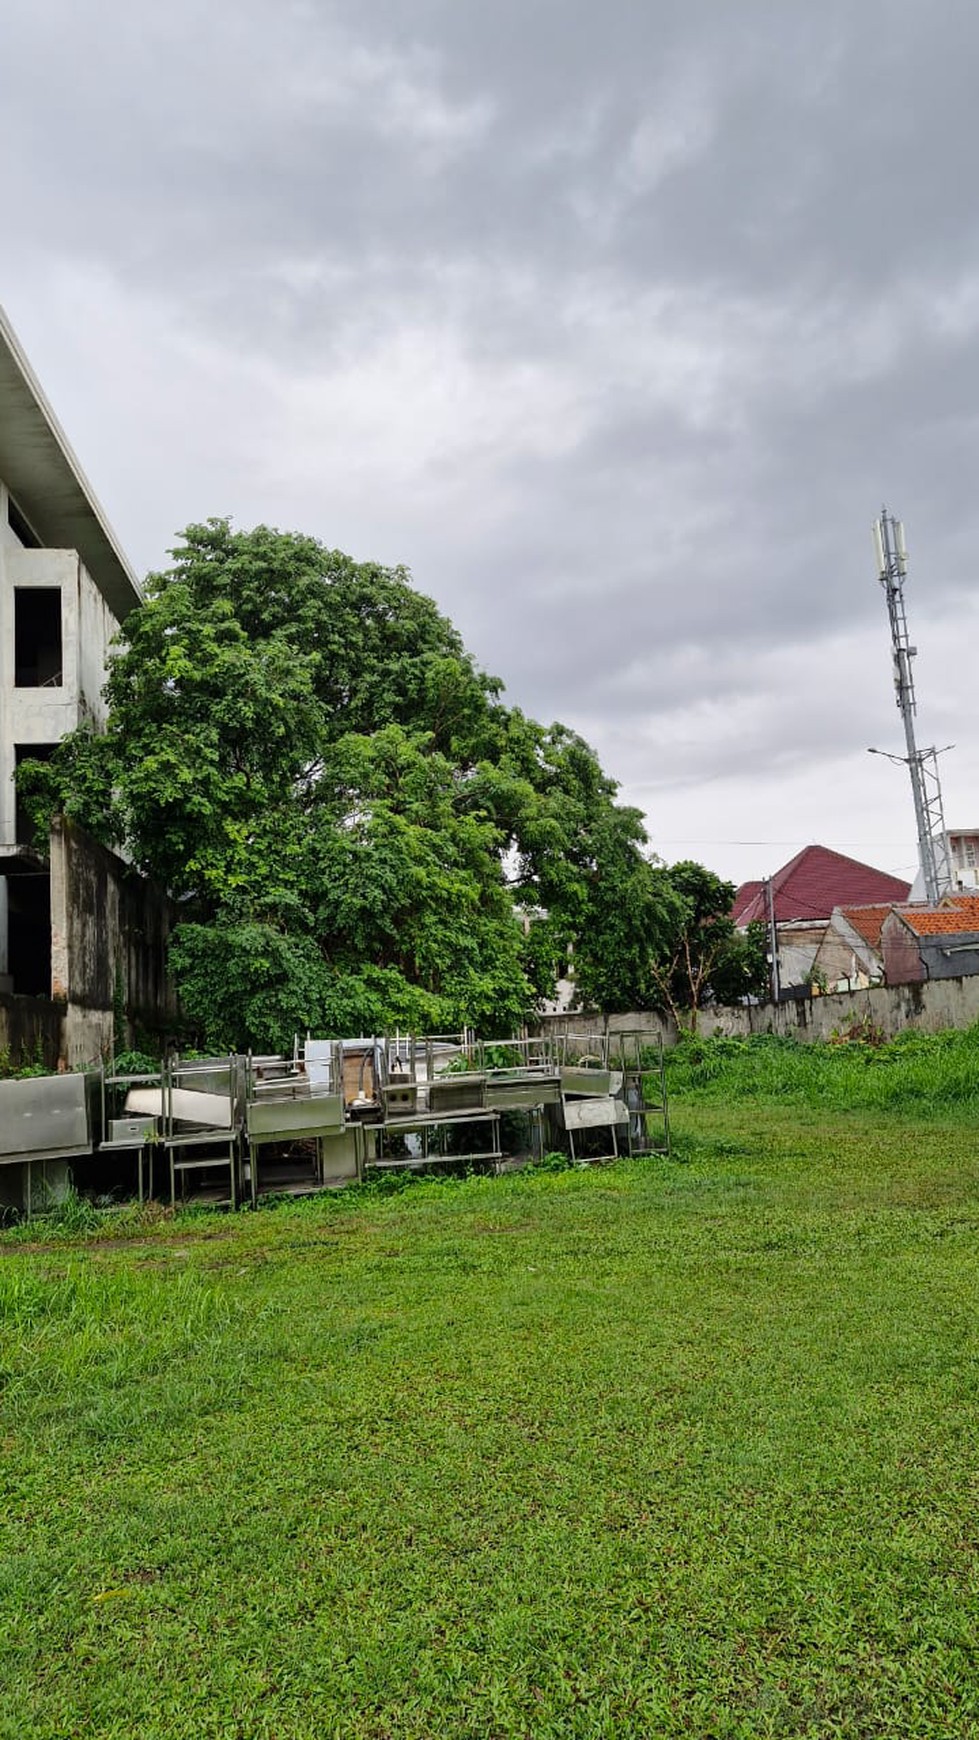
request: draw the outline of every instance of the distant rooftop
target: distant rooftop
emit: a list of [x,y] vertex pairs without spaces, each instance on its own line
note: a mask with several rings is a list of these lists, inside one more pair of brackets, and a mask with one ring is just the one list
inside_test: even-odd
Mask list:
[[[827,848],[814,844],[806,847],[772,877],[771,888],[776,922],[783,923],[806,920],[828,920],[835,906],[860,906],[907,901],[910,891],[909,883]],[[755,881],[746,883],[738,891],[732,913],[736,923],[742,927],[755,920],[768,920],[766,884]]]
[[891,903],[857,906],[840,906],[840,914],[871,948],[878,949],[880,944],[881,930],[884,920],[892,909]]
[[968,935],[979,934],[979,896],[965,897],[959,894],[947,907],[926,909],[912,908],[902,911],[900,916],[915,935]]
[[43,547],[76,549],[112,612],[120,622],[142,599],[139,583],[24,354],[4,312],[0,306],[0,476]]

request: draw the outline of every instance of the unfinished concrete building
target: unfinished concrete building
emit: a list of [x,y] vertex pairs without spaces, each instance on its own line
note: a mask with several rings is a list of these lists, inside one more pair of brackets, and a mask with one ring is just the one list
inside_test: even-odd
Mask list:
[[99,724],[105,716],[102,695],[109,644],[118,626],[140,600],[139,584],[35,377],[4,314],[0,308],[0,998],[65,999],[66,987],[53,983],[51,871],[46,855],[34,851],[27,818],[16,798],[14,773],[23,759],[48,757],[61,738],[87,717]]

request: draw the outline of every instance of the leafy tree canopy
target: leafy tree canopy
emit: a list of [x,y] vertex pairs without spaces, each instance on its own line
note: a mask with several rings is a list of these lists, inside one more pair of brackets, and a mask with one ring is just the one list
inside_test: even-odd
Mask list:
[[735,886],[694,861],[679,861],[664,872],[674,899],[670,911],[669,939],[658,955],[653,969],[663,1006],[671,1011],[678,1023],[696,1029],[698,1014],[704,1003],[734,1003],[748,996],[765,996],[767,989],[766,940],[764,925],[750,925],[745,933],[738,931],[730,915],[736,893]]
[[501,701],[499,683],[478,670],[453,626],[400,570],[359,563],[308,538],[264,528],[237,533],[225,519],[188,527],[167,571],[149,576],[144,604],[126,619],[105,687],[110,712],[104,734],[83,727],[64,740],[50,762],[23,767],[19,786],[41,829],[57,807],[168,887],[183,913],[171,950],[182,1005],[208,1045],[281,1046],[298,1030],[455,1029],[468,1022],[489,1033],[511,1030],[566,969],[570,947],[581,998],[605,1008],[649,1007],[659,994],[650,963],[676,925],[677,893],[647,857],[640,813],[616,803],[616,789],[586,742],[562,725],[542,726]]

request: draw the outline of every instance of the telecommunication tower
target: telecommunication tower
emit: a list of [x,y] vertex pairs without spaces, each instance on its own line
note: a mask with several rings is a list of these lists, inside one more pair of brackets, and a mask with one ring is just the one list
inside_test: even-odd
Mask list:
[[910,773],[916,821],[920,865],[927,901],[934,905],[953,885],[936,748],[917,749],[914,728],[916,705],[912,666],[917,650],[909,641],[903,592],[908,569],[903,524],[883,509],[873,528],[879,578],[885,592],[891,632],[896,702],[903,719],[907,755],[888,757],[906,764]]

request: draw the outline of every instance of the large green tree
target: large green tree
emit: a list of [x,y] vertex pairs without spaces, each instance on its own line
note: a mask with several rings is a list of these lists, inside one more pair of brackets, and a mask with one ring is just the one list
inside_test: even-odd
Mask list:
[[512,1030],[538,997],[550,994],[572,951],[582,997],[607,1008],[646,1007],[656,994],[649,962],[667,933],[673,894],[645,857],[640,814],[623,806],[589,746],[563,726],[544,727],[502,703],[499,684],[477,669],[455,629],[400,571],[355,562],[309,538],[214,520],[187,528],[169,570],[148,577],[145,603],[126,620],[107,680],[108,725],[102,734],[84,728],[65,740],[50,763],[23,768],[20,785],[40,827],[58,807],[168,887],[182,915],[173,940],[172,961],[184,1009],[207,1044],[279,1046],[297,1029],[457,1028],[468,1022],[489,1033]]
[[736,1003],[746,997],[766,995],[767,973],[764,926],[751,925],[745,933],[738,930],[731,916],[736,887],[694,861],[679,861],[663,873],[674,899],[669,909],[665,944],[658,952],[652,968],[661,1004],[674,1015],[677,1025],[695,1032],[702,1007],[709,1003]]

